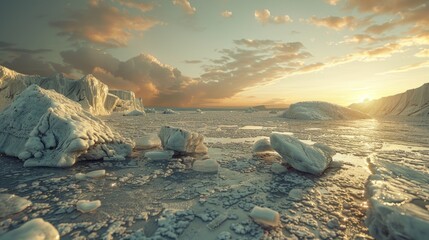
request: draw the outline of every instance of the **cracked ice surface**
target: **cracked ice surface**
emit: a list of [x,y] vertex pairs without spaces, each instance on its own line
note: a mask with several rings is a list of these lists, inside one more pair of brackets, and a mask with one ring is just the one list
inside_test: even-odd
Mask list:
[[[145,153],[152,150],[137,150],[124,161],[104,161],[78,162],[73,168],[57,171],[41,168],[26,169],[22,167],[18,160],[4,156],[0,157],[0,192],[24,197],[34,204],[19,213],[0,219],[0,234],[16,228],[31,219],[40,217],[54,225],[63,239],[202,239],[262,239],[307,239],[311,238],[328,239],[372,239],[365,222],[367,212],[377,212],[378,206],[367,202],[365,196],[367,177],[382,174],[382,179],[373,179],[396,187],[390,191],[409,198],[403,203],[416,205],[421,214],[427,213],[427,185],[420,184],[428,169],[427,163],[429,142],[428,122],[404,122],[400,120],[370,120],[323,122],[311,121],[302,122],[286,120],[265,112],[245,113],[237,111],[205,111],[204,115],[190,111],[179,114],[147,114],[144,118],[127,117],[120,114],[102,117],[106,124],[126,137],[133,139],[150,134],[157,134],[162,126],[169,125],[199,133],[214,141],[207,141],[209,159],[215,160],[219,165],[218,173],[200,173],[192,170],[193,162],[203,160],[192,157],[174,157],[168,161],[150,160],[144,157]],[[323,143],[333,148],[337,153],[323,175],[319,177],[299,172],[284,165],[281,157],[277,153],[251,154],[254,140],[269,137],[273,131],[291,133],[300,140]],[[280,213],[280,227],[265,230],[248,216],[256,205]],[[103,203],[97,210],[90,213],[82,213],[76,210],[78,200],[99,200]],[[75,178],[76,173],[86,173],[102,169],[107,170],[104,177],[80,181]],[[408,151],[382,149],[388,143],[415,147]],[[243,126],[263,126],[259,129],[241,130]],[[371,192],[377,197],[381,188],[376,185]],[[384,219],[377,219],[376,223],[383,223]],[[402,168],[391,167],[400,164]],[[391,199],[398,200],[395,194]]]

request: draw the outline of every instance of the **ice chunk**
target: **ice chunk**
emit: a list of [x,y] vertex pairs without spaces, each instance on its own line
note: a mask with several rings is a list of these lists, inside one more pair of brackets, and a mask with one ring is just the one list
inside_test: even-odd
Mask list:
[[78,180],[85,180],[86,178],[86,174],[81,173],[77,173],[76,175],[75,173],[75,178]]
[[99,178],[105,176],[106,172],[105,170],[96,170],[94,171],[93,171],[86,173],[86,177],[93,178]]
[[161,141],[157,134],[151,134],[149,135],[143,136],[135,139],[135,148],[138,149],[147,149],[158,148],[162,146]]
[[156,113],[156,110],[153,108],[146,108],[145,111],[147,113]]
[[269,227],[275,227],[279,225],[280,225],[280,214],[272,209],[255,206],[252,210],[250,214],[250,217],[257,223],[264,226]]
[[271,144],[274,149],[281,155],[286,162],[294,168],[300,171],[318,175],[322,174],[323,172],[328,166],[332,160],[332,157],[335,153],[335,151],[325,145],[308,145],[302,142],[296,138],[292,136],[274,133],[270,137]]
[[170,160],[174,154],[174,151],[170,151],[168,150],[166,151],[152,151],[146,152],[144,156],[152,160]]
[[264,138],[265,139],[261,139],[255,142],[253,146],[253,153],[257,153],[270,151],[274,151],[274,149],[272,148],[270,143],[269,140]]
[[43,89],[35,85],[31,85],[19,95],[9,107],[0,113],[0,129],[4,129],[0,134],[0,152],[12,156],[19,157],[25,161],[24,166],[39,166],[62,167],[72,166],[78,160],[92,160],[108,158],[123,158],[131,153],[133,146],[133,142],[120,136],[117,132],[113,131],[99,119],[88,112],[83,110],[81,106],[60,94],[50,90]]
[[0,240],[39,240],[59,240],[60,238],[59,232],[57,230],[53,225],[47,222],[40,218],[36,218],[29,221],[24,224],[18,228],[10,231],[0,236]]
[[287,168],[281,164],[279,163],[274,163],[270,166],[272,167],[270,168],[273,173],[278,174],[284,173],[287,172]]
[[193,164],[193,170],[195,171],[209,173],[217,173],[219,168],[219,166],[218,162],[214,159],[208,159],[206,160],[196,160]]
[[337,105],[326,102],[301,102],[293,104],[282,114],[283,117],[291,119],[310,120],[343,120],[366,119],[371,117],[361,112],[351,109]]
[[144,113],[146,112],[137,110],[133,110],[129,112],[124,114],[124,116],[141,116],[146,114]]
[[85,213],[90,212],[95,210],[101,206],[101,201],[99,200],[92,201],[86,200],[79,200],[76,205],[78,211]]
[[0,218],[2,218],[9,215],[17,213],[22,211],[28,207],[32,204],[32,202],[24,198],[17,196],[13,194],[0,194]]
[[166,114],[179,114],[177,112],[171,109],[166,109],[161,113]]
[[201,134],[188,131],[183,129],[175,128],[167,126],[163,126],[160,131],[159,136],[161,140],[162,146],[167,150],[172,150],[176,152],[184,154],[207,153],[208,150],[204,143],[204,136]]

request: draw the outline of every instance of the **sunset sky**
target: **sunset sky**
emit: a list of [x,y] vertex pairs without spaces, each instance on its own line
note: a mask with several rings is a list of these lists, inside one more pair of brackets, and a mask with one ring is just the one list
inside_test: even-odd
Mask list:
[[112,88],[132,90],[142,98],[146,106],[248,106],[257,105],[284,106],[294,102],[312,100],[327,101],[343,105],[393,94],[418,87],[429,80],[429,0],[197,0],[108,0],[104,1],[62,0],[3,0],[0,9],[0,64],[22,73],[48,76],[60,71],[73,78],[91,73]]

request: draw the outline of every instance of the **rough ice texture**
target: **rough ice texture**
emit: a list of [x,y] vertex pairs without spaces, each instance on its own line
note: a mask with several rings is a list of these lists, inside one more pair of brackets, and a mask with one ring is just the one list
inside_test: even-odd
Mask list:
[[138,149],[146,149],[159,148],[162,146],[160,138],[155,134],[150,134],[148,135],[147,135],[134,139],[136,145],[135,148]]
[[429,116],[429,83],[427,83],[416,89],[411,89],[399,94],[381,98],[376,100],[368,101],[361,103],[357,103],[350,105],[350,109],[351,108],[364,112],[372,116]]
[[329,103],[325,102],[313,101],[315,102],[301,102],[293,104],[282,114],[282,118],[283,117],[291,119],[308,120],[345,120],[364,119],[371,118],[366,114],[352,109]]
[[17,196],[13,194],[0,194],[0,218],[6,217],[6,216],[17,213],[22,211],[28,207],[32,204],[32,202],[24,198]]
[[208,159],[206,160],[198,160],[193,163],[193,170],[195,171],[209,173],[217,173],[219,169],[219,165],[217,161],[214,159]]
[[262,152],[273,151],[273,148],[272,148],[270,143],[269,140],[264,138],[265,139],[261,139],[255,142],[252,149],[253,153],[258,153]]
[[296,138],[292,136],[274,133],[270,137],[271,146],[280,154],[287,163],[297,170],[317,175],[321,175],[328,166],[332,160],[332,157],[335,153],[335,151],[327,146],[322,144],[308,145],[302,142]]
[[[407,239],[424,240],[428,239],[429,233],[429,211],[427,208],[427,186],[429,182],[429,176],[426,172],[422,172],[409,168],[405,163],[393,163],[385,160],[378,159],[370,164],[374,174],[369,177],[366,186],[366,192],[369,197],[366,223],[370,234],[376,239],[386,240],[389,239]],[[412,186],[417,189],[415,191],[411,190]],[[377,165],[371,166],[375,163]]]
[[132,111],[125,113],[124,116],[140,116],[145,115],[145,112],[144,111],[136,110],[132,110]]
[[121,111],[121,112],[125,111],[125,112],[134,110],[143,111],[144,111],[144,107],[141,98],[136,98],[134,92],[126,90],[122,90],[112,89],[108,93],[118,97],[119,99],[113,111]]
[[[91,75],[87,75],[78,80],[66,78],[63,74],[58,74],[48,77],[42,77],[35,75],[29,75],[21,74],[0,65],[0,110],[2,110],[10,104],[16,96],[32,84],[36,84],[45,89],[55,90],[57,92],[62,94],[68,98],[79,103],[86,110],[95,115],[106,115],[117,109],[124,109],[124,111],[138,110],[143,111],[144,109],[141,99],[136,99],[133,92],[121,90],[114,90],[117,92],[127,92],[131,97],[127,99],[122,99],[114,94],[109,94],[108,86],[103,83],[93,76]],[[125,94],[117,94],[122,96]]]
[[95,210],[101,206],[101,201],[99,200],[92,201],[86,200],[79,200],[76,205],[78,211],[85,213],[90,212]]
[[59,232],[57,230],[53,225],[47,222],[40,218],[36,218],[27,222],[18,228],[10,231],[0,236],[0,240],[10,240],[14,239],[18,240],[59,240],[60,238]]
[[250,216],[255,222],[264,226],[271,227],[275,227],[279,225],[280,225],[280,214],[272,209],[256,206],[251,210]]
[[9,107],[0,113],[0,152],[25,160],[24,166],[36,166],[67,167],[72,166],[77,160],[116,159],[123,159],[131,153],[133,147],[133,143],[112,130],[100,120],[88,112],[83,110],[81,106],[75,102],[54,91],[42,89],[36,85],[31,85],[18,96]]
[[188,131],[183,129],[175,128],[168,126],[163,126],[160,131],[159,134],[163,148],[167,150],[172,150],[179,153],[184,154],[190,154],[207,153],[208,149],[204,143],[204,135],[197,133]]

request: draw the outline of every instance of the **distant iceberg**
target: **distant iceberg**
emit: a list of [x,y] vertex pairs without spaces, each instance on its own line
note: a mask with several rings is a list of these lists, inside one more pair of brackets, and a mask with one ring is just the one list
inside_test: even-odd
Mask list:
[[366,113],[372,116],[429,116],[429,83],[427,83],[416,89],[411,89],[405,92],[398,94],[374,100],[361,103],[357,103],[350,105],[350,108],[358,110]]
[[291,119],[308,120],[346,120],[365,119],[370,118],[367,114],[351,109],[327,102],[312,101],[310,102],[301,102],[293,104],[282,114],[282,118],[283,117]]
[[114,111],[130,111],[134,110],[145,111],[141,99],[135,97],[133,92],[124,90],[109,90],[108,86],[90,74],[85,76],[78,80],[66,78],[63,74],[58,74],[48,77],[43,77],[35,75],[27,75],[18,73],[0,65],[0,111],[10,105],[17,95],[23,91],[33,83],[45,89],[53,90],[78,103],[86,110],[95,115],[107,115]]

